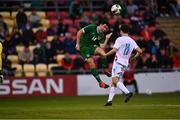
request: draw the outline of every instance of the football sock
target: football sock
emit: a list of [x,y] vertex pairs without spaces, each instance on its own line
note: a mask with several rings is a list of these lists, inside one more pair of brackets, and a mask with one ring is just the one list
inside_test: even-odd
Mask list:
[[113,85],[110,89],[109,93],[108,102],[112,101],[115,94],[115,91],[116,89]]
[[102,81],[100,78],[99,74],[96,68],[91,68],[91,72],[92,74],[96,79],[100,84]]
[[129,91],[120,80],[117,84],[117,86],[120,90],[126,94],[130,93],[129,92]]
[[106,57],[102,57],[100,60],[102,61],[100,63],[102,64],[102,68],[107,68],[107,58]]

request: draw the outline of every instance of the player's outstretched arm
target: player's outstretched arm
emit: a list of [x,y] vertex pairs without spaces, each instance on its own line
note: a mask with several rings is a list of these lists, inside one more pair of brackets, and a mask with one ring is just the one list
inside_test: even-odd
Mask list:
[[77,36],[76,47],[75,45],[76,50],[78,50],[79,52],[80,48],[80,40],[81,36],[85,33],[84,32],[82,29],[77,32]]
[[109,56],[114,54],[114,52],[115,54],[117,50],[118,49],[114,48],[105,54],[107,55],[105,56]]
[[135,55],[131,58],[131,61],[135,60],[139,57],[142,52],[142,49],[138,47],[139,48],[134,49],[137,51]]
[[99,46],[103,49],[105,49],[106,45],[107,45],[108,41],[110,38],[112,34],[112,32],[108,34],[107,33],[106,38],[103,44],[102,44]]

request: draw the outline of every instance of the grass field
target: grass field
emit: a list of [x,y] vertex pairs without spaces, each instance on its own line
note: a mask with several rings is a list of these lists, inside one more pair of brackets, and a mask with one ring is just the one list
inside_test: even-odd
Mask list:
[[43,97],[23,98],[12,98],[0,99],[0,119],[11,118],[25,118],[48,119],[57,118],[66,119],[70,118],[79,119],[126,119],[124,118],[133,119],[154,119],[152,118],[161,119],[174,119],[172,118],[180,119],[180,93],[169,93],[167,94],[154,94],[150,96],[144,95],[135,95],[132,100],[128,103],[123,103],[123,97],[119,95],[114,98],[113,106],[109,107],[105,107],[103,106],[106,100],[107,96],[93,96],[71,97]]

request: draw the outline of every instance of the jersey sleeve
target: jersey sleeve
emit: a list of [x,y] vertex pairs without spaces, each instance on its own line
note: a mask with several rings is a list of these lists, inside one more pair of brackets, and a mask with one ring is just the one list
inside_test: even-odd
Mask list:
[[133,48],[135,49],[139,47],[135,41],[133,41]]
[[90,25],[89,25],[83,28],[82,29],[84,33],[88,33],[95,30],[97,26],[92,24]]
[[119,49],[121,43],[119,39],[116,39],[115,43],[113,47],[114,48]]

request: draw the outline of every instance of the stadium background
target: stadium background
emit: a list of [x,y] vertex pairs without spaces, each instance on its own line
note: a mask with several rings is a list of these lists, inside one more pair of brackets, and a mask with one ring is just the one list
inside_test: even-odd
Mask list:
[[[180,17],[176,7],[180,4],[180,0],[177,0],[177,4],[172,0],[105,0],[76,0],[76,3],[71,0],[40,0],[36,1],[32,0],[0,0],[0,40],[3,41],[3,51],[2,55],[3,63],[3,73],[5,77],[4,83],[0,87],[0,100],[3,104],[0,108],[0,118],[44,118],[46,113],[48,118],[138,118],[180,118],[178,114],[180,110],[178,101],[180,88],[180,76],[179,72],[180,68]],[[107,95],[109,91],[98,88],[98,85],[90,73],[88,65],[82,60],[79,54],[75,49],[76,38],[76,34],[79,29],[91,23],[97,24],[102,19],[107,21],[113,34],[107,46],[107,51],[111,49],[118,34],[120,24],[127,24],[132,27],[131,36],[143,50],[141,57],[135,62],[130,64],[130,68],[126,73],[125,78],[130,90],[143,94],[143,96],[136,94],[129,106],[123,105],[120,96],[116,99],[118,106],[109,110],[107,114],[102,106],[107,97],[100,95]],[[110,12],[110,7],[116,3],[122,5],[121,17],[115,20]],[[102,71],[101,62],[98,56],[94,57],[100,74]],[[132,117],[124,111],[125,116],[120,116],[115,112],[120,110],[127,109],[131,113]],[[114,55],[108,58],[108,66],[111,70]],[[110,79],[101,74],[101,76],[105,82],[110,83]],[[159,109],[153,113],[148,115],[147,109]],[[81,114],[74,112],[75,110],[82,112],[87,110],[87,113]],[[48,106],[56,109],[50,109],[50,113],[53,112],[57,114],[49,114]],[[170,114],[167,108],[173,108],[173,113]],[[137,107],[140,103],[145,103],[139,107],[145,107],[142,109]],[[24,105],[32,110],[26,111]],[[98,117],[87,115],[88,112]],[[64,110],[66,114],[57,113]],[[94,103],[97,109],[92,108]],[[46,96],[44,98],[34,96]],[[20,112],[24,111],[24,117]],[[28,106],[29,102],[33,107]],[[89,111],[84,108],[91,108]],[[95,110],[98,113],[91,113]],[[73,97],[63,97],[65,96],[75,96]],[[47,104],[47,108],[42,105]],[[42,109],[47,110],[43,113]],[[60,96],[55,98],[51,96]],[[75,101],[81,101],[81,104]],[[155,93],[164,93],[162,94],[154,94]],[[45,101],[47,98],[50,102]],[[132,110],[137,111],[135,114]],[[39,106],[37,110],[35,106]],[[35,114],[38,110],[39,114]],[[58,105],[55,108],[54,104]],[[103,113],[100,112],[102,109]],[[142,114],[144,115],[137,117]],[[28,102],[23,102],[25,100]]]

